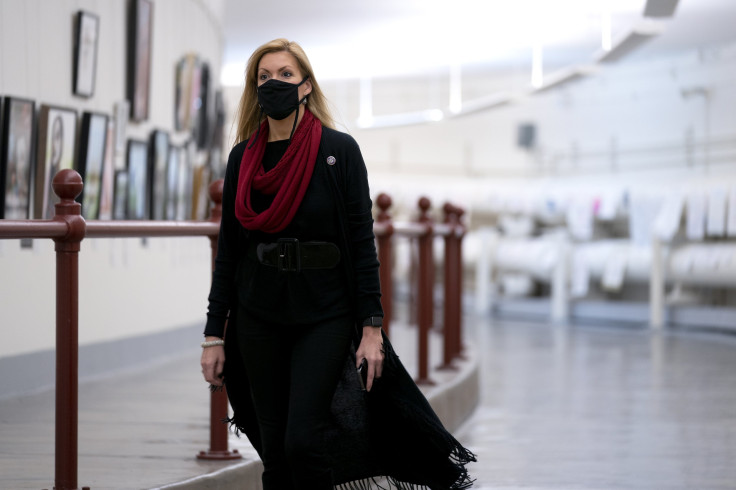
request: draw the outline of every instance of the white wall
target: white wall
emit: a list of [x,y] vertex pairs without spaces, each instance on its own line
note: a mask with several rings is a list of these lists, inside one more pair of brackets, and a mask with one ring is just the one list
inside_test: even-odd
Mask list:
[[[520,94],[519,102],[485,112],[431,124],[381,129],[358,129],[353,122],[359,117],[359,81],[327,82],[322,86],[335,105],[339,116],[360,144],[376,191],[386,183],[395,189],[419,180],[429,194],[432,187],[443,188],[452,183],[477,187],[487,185],[522,187],[533,181],[544,181],[546,186],[562,185],[573,176],[578,184],[612,181],[639,182],[649,172],[665,178],[702,176],[736,166],[736,51],[736,43],[685,52],[667,59],[600,66],[597,74],[554,90],[533,96],[524,95],[529,74],[518,70],[480,74],[464,82],[463,97],[467,100],[482,94],[479,88],[485,85],[487,95],[501,90]],[[449,103],[448,72],[395,80],[390,84],[380,80],[373,83],[373,115],[379,115],[436,108],[445,109]],[[537,148],[530,152],[517,147],[517,124],[534,123],[537,129]],[[706,89],[709,97],[682,94],[694,88]]]
[[[91,110],[112,114],[114,103],[125,99],[126,63],[126,2],[121,0],[0,0],[0,95],[30,98],[38,102],[71,107],[78,111]],[[111,240],[84,240],[80,256],[80,345],[119,339],[204,322],[210,275],[210,247],[207,238],[151,239],[144,245],[141,239]],[[174,143],[184,142],[188,135],[173,131],[175,63],[185,54],[194,52],[209,63],[215,82],[220,70],[223,42],[220,23],[224,0],[154,0],[151,86],[149,120],[140,124],[128,123],[127,137],[146,139],[153,128],[170,131]],[[15,355],[53,348],[55,341],[54,279],[55,275],[53,245],[50,240],[33,240],[33,249],[21,249],[18,240],[0,241],[0,328],[4,340],[0,345],[0,357]],[[89,99],[72,96],[72,77],[73,15],[80,9],[91,11],[101,18],[95,95]]]

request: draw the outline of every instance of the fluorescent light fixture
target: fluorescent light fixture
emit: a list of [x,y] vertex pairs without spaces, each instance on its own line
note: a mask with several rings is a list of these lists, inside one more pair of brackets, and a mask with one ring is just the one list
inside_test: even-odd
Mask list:
[[538,88],[543,85],[543,48],[541,44],[537,44],[533,45],[532,62],[531,83],[533,87]]
[[359,118],[356,122],[359,128],[366,129],[381,128],[414,125],[441,121],[444,117],[444,111],[437,109],[431,109],[422,111],[367,117]]
[[644,16],[647,17],[657,17],[655,18],[669,17],[673,16],[678,4],[678,0],[647,0],[644,11]]
[[540,93],[554,88],[558,88],[563,85],[577,80],[594,73],[596,69],[594,65],[578,65],[572,67],[561,69],[550,74],[545,77],[545,83],[531,91],[533,93]]
[[615,43],[610,51],[602,51],[596,57],[596,62],[601,63],[610,63],[618,61],[653,38],[661,34],[664,29],[664,25],[653,21],[649,21],[641,24],[633,29],[627,34]]
[[360,114],[359,118],[362,120],[366,120],[372,117],[373,100],[372,99],[373,92],[372,87],[372,80],[369,78],[361,78],[360,83]]
[[607,0],[602,0],[601,19],[601,49],[606,52],[610,51],[612,48],[612,19],[610,6]]
[[454,114],[459,113],[462,109],[462,79],[461,66],[458,64],[452,64],[450,71],[450,82],[449,105],[449,111]]
[[449,117],[453,118],[468,115],[495,108],[509,104],[515,100],[509,93],[503,92],[499,92],[463,103],[460,112],[452,113]]

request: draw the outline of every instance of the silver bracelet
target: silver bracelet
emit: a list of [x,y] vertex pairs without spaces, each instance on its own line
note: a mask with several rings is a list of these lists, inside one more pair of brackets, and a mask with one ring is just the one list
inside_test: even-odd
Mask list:
[[225,341],[221,339],[219,340],[205,341],[201,343],[201,347],[203,348],[215,346],[223,346],[225,345]]

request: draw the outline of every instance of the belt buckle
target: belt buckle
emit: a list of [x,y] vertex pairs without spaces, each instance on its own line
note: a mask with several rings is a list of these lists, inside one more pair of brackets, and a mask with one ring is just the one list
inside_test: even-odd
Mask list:
[[282,272],[287,271],[300,272],[301,268],[300,257],[301,259],[299,240],[295,238],[280,238],[276,241],[278,249],[277,269]]

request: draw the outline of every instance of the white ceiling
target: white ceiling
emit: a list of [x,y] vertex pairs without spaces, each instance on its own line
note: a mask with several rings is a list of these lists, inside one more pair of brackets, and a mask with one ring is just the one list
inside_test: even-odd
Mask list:
[[[487,69],[517,68],[527,65],[531,68],[532,47],[536,42],[543,47],[544,70],[550,70],[576,64],[589,63],[601,46],[601,13],[607,6],[611,16],[611,31],[614,39],[625,34],[643,20],[645,0],[307,0],[226,0],[223,20],[225,41],[223,84],[239,84],[247,57],[259,45],[278,36],[299,42],[305,49],[320,79],[396,76],[447,69],[454,65]],[[665,32],[642,47],[628,59],[642,59],[666,56],[675,52],[718,44],[736,42],[736,0],[679,0],[674,17],[663,20]]]

